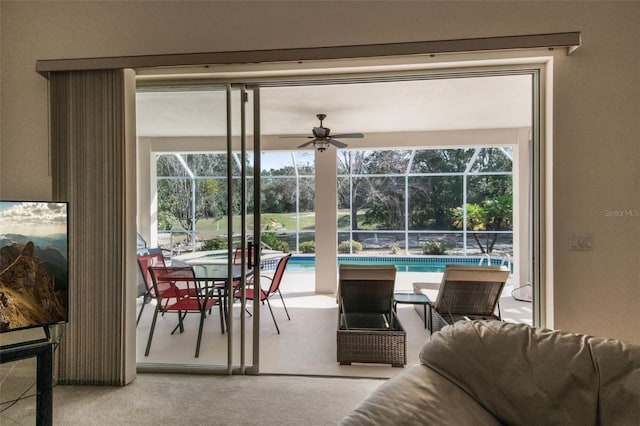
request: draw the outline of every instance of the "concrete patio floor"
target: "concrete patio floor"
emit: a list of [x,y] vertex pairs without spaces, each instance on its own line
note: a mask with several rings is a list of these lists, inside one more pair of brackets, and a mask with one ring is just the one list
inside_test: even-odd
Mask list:
[[[276,330],[266,304],[261,311],[260,326],[261,330],[259,371],[263,374],[280,374],[380,378],[389,378],[403,370],[389,365],[367,364],[339,365],[336,361],[337,306],[334,294],[314,294],[315,274],[285,272],[281,288],[291,320],[287,320],[282,304],[277,296],[270,299],[281,334]],[[200,357],[194,357],[199,318],[197,314],[186,315],[184,333],[169,334],[177,322],[176,314],[168,314],[158,318],[149,357],[144,356],[154,305],[147,305],[137,329],[137,358],[139,371],[161,368],[178,369],[180,365],[195,367],[226,366],[228,353],[227,346],[227,334],[222,334],[217,309],[205,320]],[[412,305],[398,305],[398,316],[407,333],[407,366],[419,364],[418,355],[423,344],[430,335]],[[532,304],[515,300],[510,294],[515,285],[508,282],[500,302],[503,319],[510,322],[532,323]],[[400,272],[397,277],[395,292],[412,292],[412,282],[439,282],[443,274]],[[232,313],[234,345],[232,349],[233,364],[240,364],[240,335],[241,323],[239,306],[237,302]],[[245,365],[252,365],[252,318],[246,315],[246,354]]]

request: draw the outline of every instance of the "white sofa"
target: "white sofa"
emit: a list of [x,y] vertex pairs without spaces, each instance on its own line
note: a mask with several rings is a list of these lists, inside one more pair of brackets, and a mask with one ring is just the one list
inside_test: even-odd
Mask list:
[[609,339],[549,330],[497,321],[461,321],[434,333],[425,344],[420,355],[422,365],[411,367],[383,384],[342,421],[341,425],[556,425],[640,425],[640,346]]

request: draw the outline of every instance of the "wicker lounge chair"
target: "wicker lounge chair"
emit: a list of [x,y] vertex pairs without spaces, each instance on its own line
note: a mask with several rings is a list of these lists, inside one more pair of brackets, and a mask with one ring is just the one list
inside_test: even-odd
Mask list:
[[479,319],[496,319],[501,320],[499,305],[499,299],[505,284],[509,276],[509,270],[505,267],[460,265],[446,265],[445,272],[442,279],[435,302],[429,302],[428,328],[432,332],[440,330],[444,326],[460,320]]
[[394,265],[340,265],[339,296],[339,312],[337,336],[337,361],[342,365],[348,365],[354,362],[390,364],[401,367],[406,364],[406,334],[393,309],[393,297],[396,272]]

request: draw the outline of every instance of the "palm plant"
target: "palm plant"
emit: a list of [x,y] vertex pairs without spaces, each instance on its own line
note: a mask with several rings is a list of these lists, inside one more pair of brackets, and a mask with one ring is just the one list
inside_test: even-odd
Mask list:
[[[481,231],[498,231],[510,229],[512,224],[513,198],[511,191],[507,192],[492,199],[485,200],[482,204],[471,203],[466,205],[466,229],[473,231],[473,237],[482,253],[491,254],[499,235],[499,232],[484,232],[485,239],[484,244],[481,240]],[[458,229],[463,229],[465,225],[464,220],[464,210],[461,206],[453,209],[453,214],[454,218],[453,225]]]

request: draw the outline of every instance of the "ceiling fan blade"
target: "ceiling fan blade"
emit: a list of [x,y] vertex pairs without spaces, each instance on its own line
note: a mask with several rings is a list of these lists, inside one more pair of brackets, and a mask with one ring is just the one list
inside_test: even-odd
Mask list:
[[309,145],[313,144],[315,141],[315,139],[313,139],[298,146],[298,148],[302,148]]
[[342,142],[338,141],[334,139],[329,139],[328,142],[332,144],[338,148],[344,148],[348,146],[348,145]]
[[364,138],[364,135],[361,133],[348,133],[346,134],[342,134],[332,135],[332,138]]
[[313,136],[303,135],[285,135],[283,136],[279,136],[279,138],[296,138],[300,139],[301,138],[309,138],[309,139],[313,138]]

